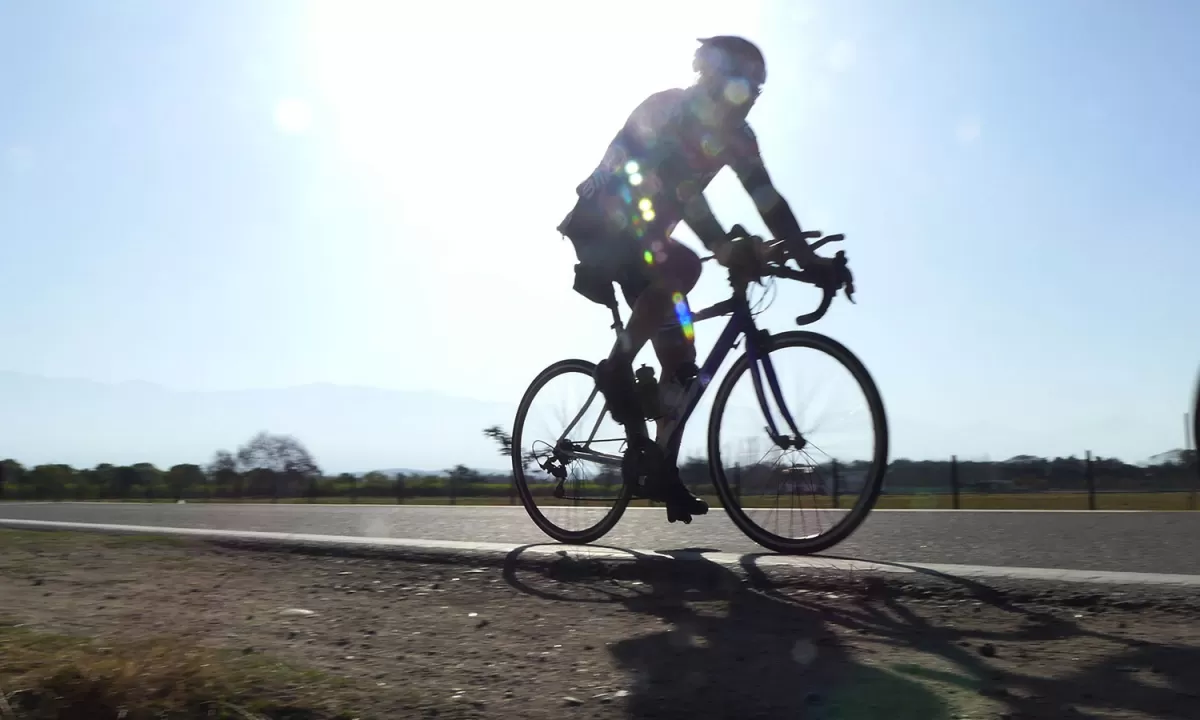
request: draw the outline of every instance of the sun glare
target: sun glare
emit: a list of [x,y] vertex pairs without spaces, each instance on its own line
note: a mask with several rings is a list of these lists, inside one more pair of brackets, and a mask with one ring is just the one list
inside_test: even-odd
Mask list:
[[292,98],[281,100],[275,107],[274,119],[278,128],[287,134],[296,135],[303,134],[310,129],[312,122],[312,117],[309,105],[302,100]]
[[[569,205],[573,188],[600,159],[612,134],[636,104],[653,92],[691,82],[691,54],[697,37],[718,32],[755,32],[745,23],[746,8],[731,9],[716,0],[644,3],[633,0],[613,0],[602,8],[529,0],[506,3],[411,4],[391,1],[317,2],[308,5],[307,32],[314,85],[322,112],[322,121],[341,156],[359,171],[392,210],[396,224],[437,233],[456,232],[445,218],[462,216],[462,192],[446,192],[451,187],[467,187],[477,216],[510,216],[522,202],[538,198],[515,225],[489,229],[489,234],[510,233],[511,263],[529,264],[521,245],[541,241],[518,228],[523,224],[546,228],[549,237]],[[279,113],[280,128],[304,126],[294,108]],[[431,243],[422,253],[442,253],[450,263],[454,252],[452,243]],[[616,47],[636,48],[636,52],[613,52]],[[383,252],[403,253],[396,244]]]

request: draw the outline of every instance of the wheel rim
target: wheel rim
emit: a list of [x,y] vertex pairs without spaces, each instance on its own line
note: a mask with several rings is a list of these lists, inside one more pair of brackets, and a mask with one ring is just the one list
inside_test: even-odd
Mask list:
[[530,387],[520,409],[513,438],[513,453],[519,453],[520,461],[514,460],[514,467],[523,501],[533,520],[552,537],[564,542],[587,542],[610,529],[629,500],[618,469],[597,461],[601,456],[619,460],[624,441],[623,431],[603,409],[603,399],[595,390],[591,363],[569,361],[547,369]]
[[[785,405],[806,444],[800,449],[782,448],[769,437],[753,384],[753,369],[743,356],[732,368],[714,409],[710,454],[715,469],[724,476],[727,505],[736,522],[761,545],[788,551],[809,551],[834,544],[853,531],[874,502],[886,460],[886,427],[878,394],[864,368],[840,346],[797,339],[777,341],[769,355]],[[761,387],[779,434],[792,435],[764,375]],[[827,412],[837,407],[846,408],[848,399],[855,405],[854,412]]]

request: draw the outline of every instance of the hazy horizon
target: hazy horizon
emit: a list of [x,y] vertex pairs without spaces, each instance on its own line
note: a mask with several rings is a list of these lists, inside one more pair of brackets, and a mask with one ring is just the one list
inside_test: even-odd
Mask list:
[[[495,403],[425,391],[406,391],[322,382],[291,386],[221,390],[182,390],[143,381],[102,382],[0,371],[0,448],[0,459],[10,457],[28,465],[63,463],[78,467],[91,467],[104,462],[120,465],[146,461],[163,468],[179,463],[207,464],[219,448],[233,452],[259,430],[295,436],[308,448],[326,474],[355,473],[398,468],[434,473],[461,463],[478,470],[504,471],[507,464],[493,441],[483,436],[482,429],[495,423],[510,431],[516,403]],[[942,455],[904,456],[892,452],[891,459],[946,460],[953,453],[963,460],[1005,460],[1019,455],[1082,456],[1086,452],[1136,463],[1182,446],[1166,443],[1151,452],[1127,457],[1092,446],[1047,452],[998,452],[968,448]],[[685,437],[684,456],[706,457],[704,442],[709,402],[703,402]],[[464,428],[471,423],[470,432],[442,432],[441,427]]]

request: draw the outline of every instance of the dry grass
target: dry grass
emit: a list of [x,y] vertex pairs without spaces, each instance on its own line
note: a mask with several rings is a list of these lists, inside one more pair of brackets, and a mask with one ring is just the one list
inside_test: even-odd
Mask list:
[[0,720],[207,720],[216,718],[232,720],[330,720],[353,717],[337,708],[330,689],[339,682],[317,673],[298,670],[253,653],[229,654],[198,647],[181,640],[158,639],[103,646],[96,641],[28,631],[19,627],[0,625]]

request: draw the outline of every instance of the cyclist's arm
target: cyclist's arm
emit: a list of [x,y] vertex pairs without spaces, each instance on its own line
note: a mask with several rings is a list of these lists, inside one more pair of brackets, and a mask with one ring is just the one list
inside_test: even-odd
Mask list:
[[[789,205],[775,187],[764,164],[753,132],[747,125],[744,129],[745,136],[739,139],[744,143],[738,149],[736,160],[731,165],[743,187],[751,197],[761,217],[774,237],[794,239],[797,246],[808,248],[808,244],[800,237],[802,229]],[[808,255],[816,256],[810,249]]]
[[726,232],[713,213],[711,208],[702,192],[696,192],[693,197],[686,202],[683,208],[683,220],[709,251],[713,251],[727,242]]

